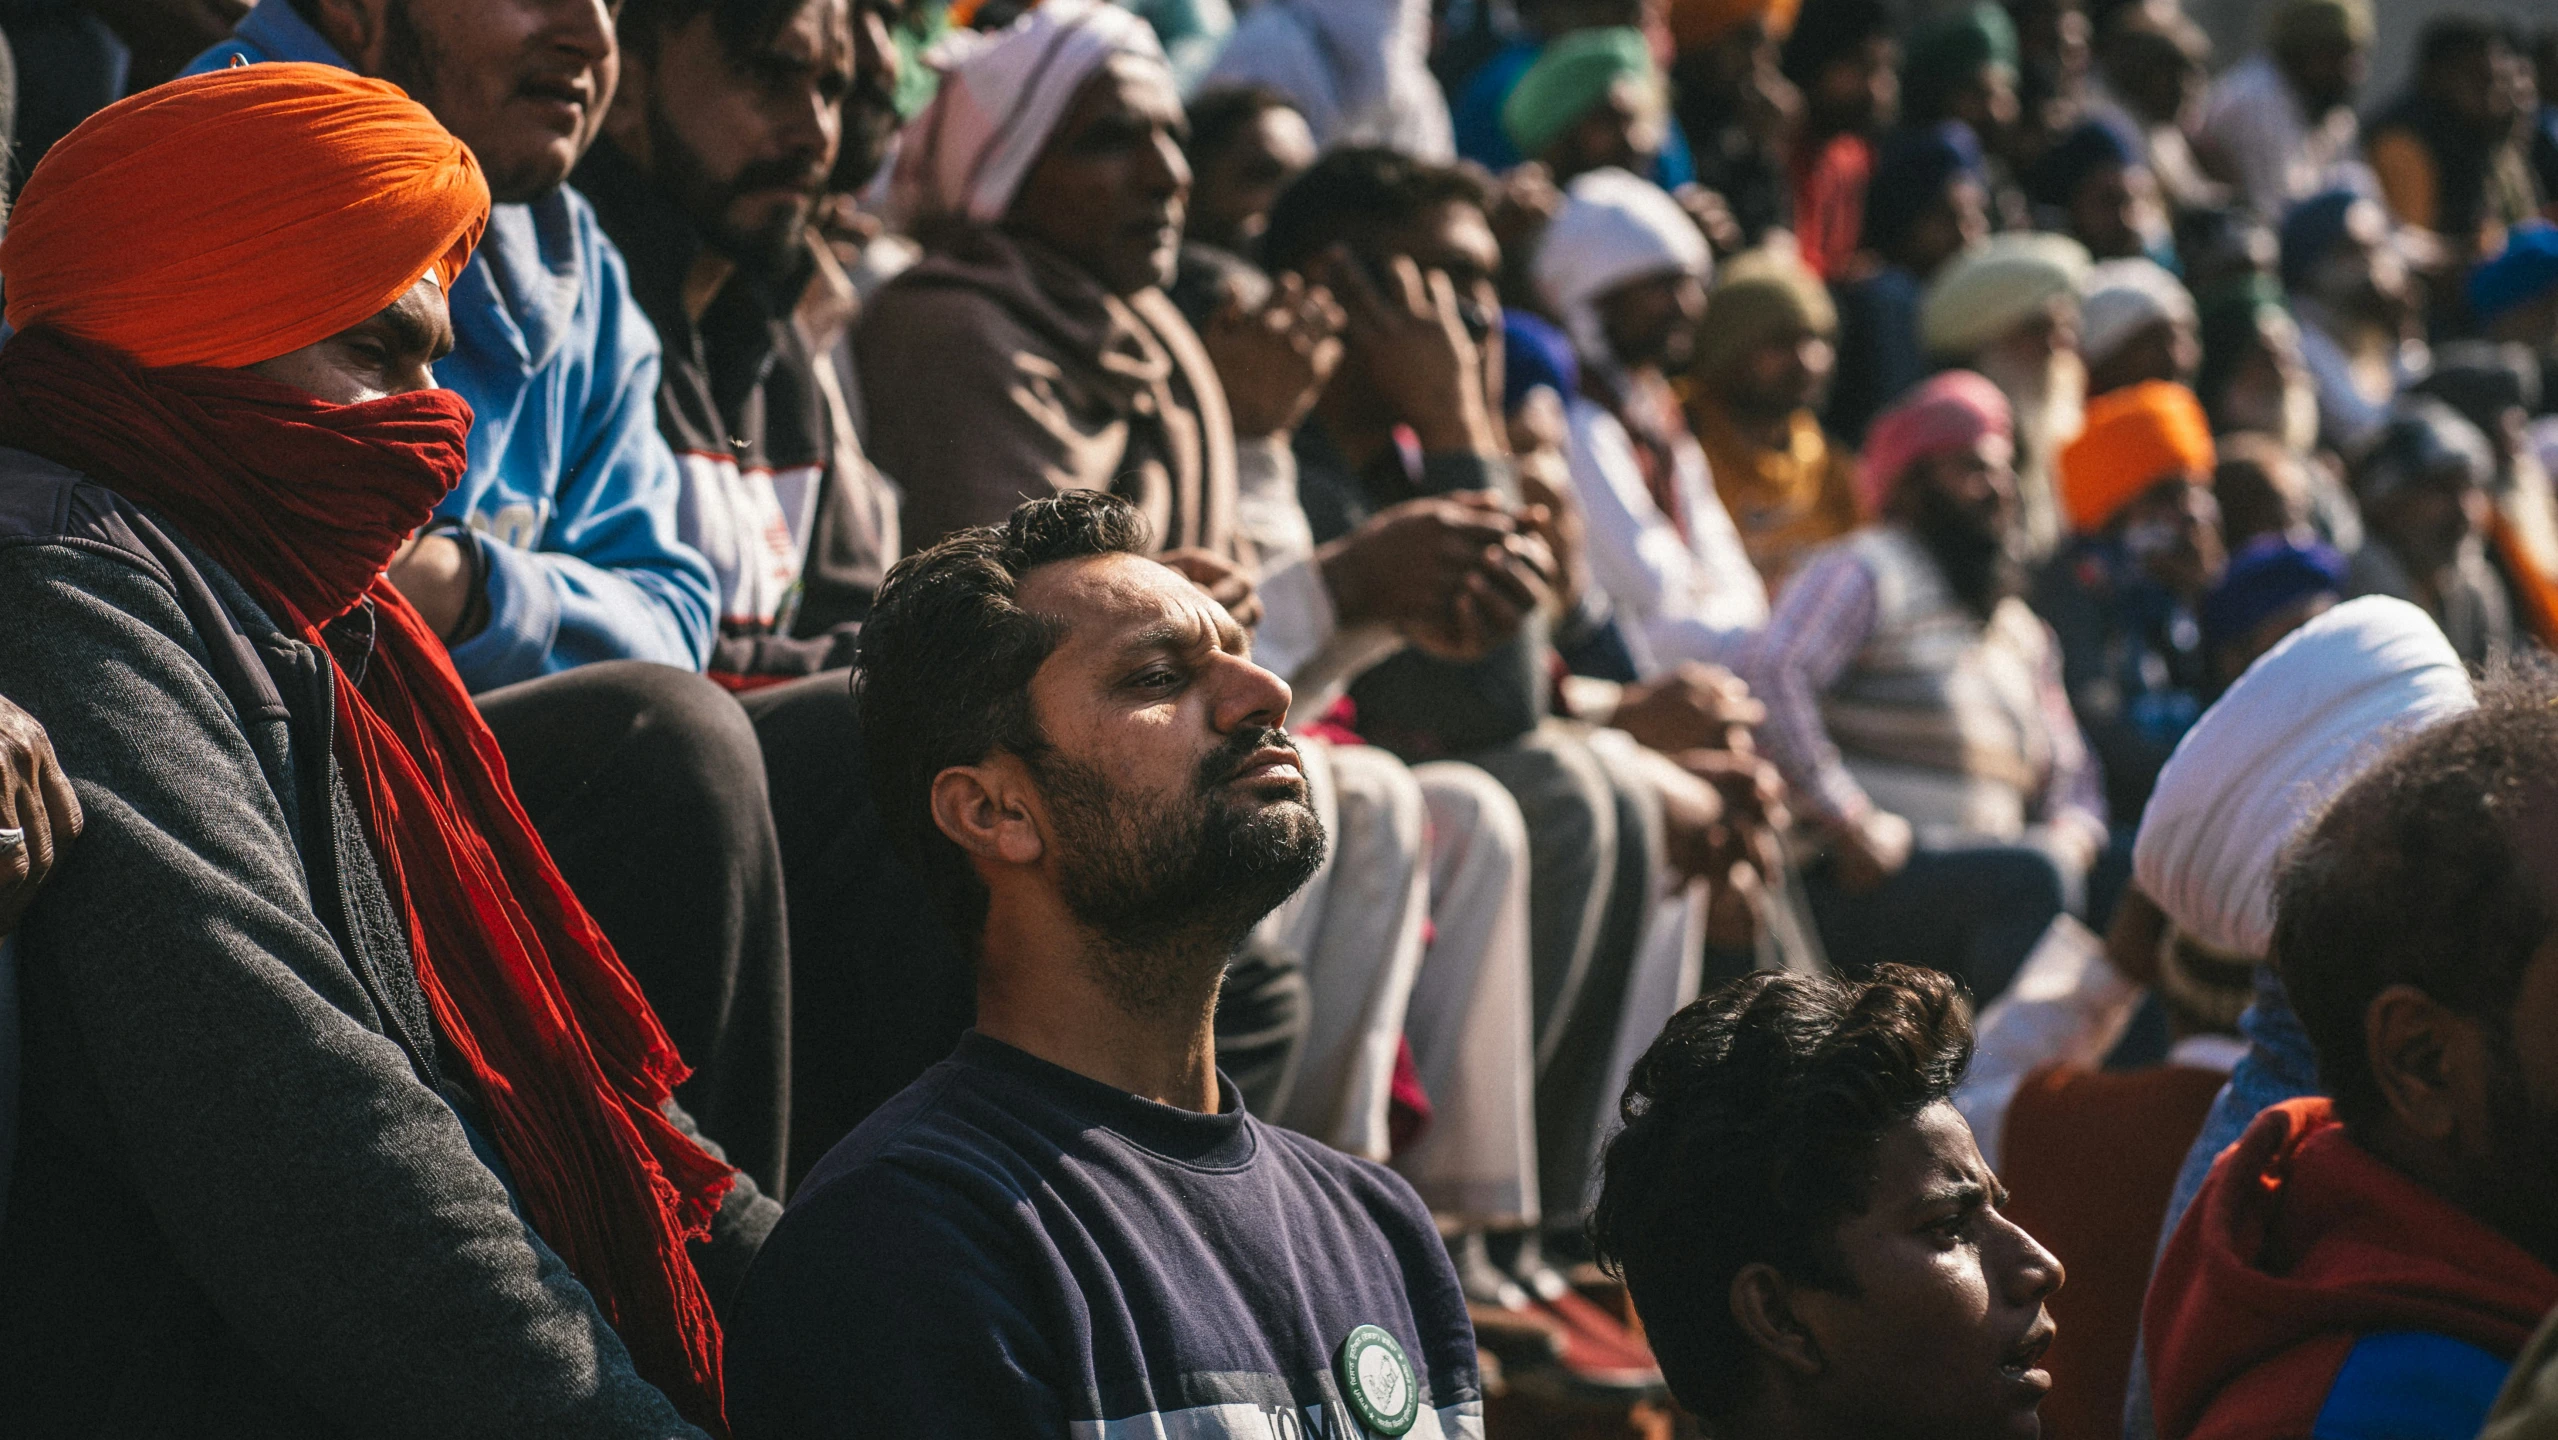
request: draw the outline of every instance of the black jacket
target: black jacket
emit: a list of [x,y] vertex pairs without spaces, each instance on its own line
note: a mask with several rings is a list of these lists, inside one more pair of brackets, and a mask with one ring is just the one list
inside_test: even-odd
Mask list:
[[[794,267],[773,276],[733,271],[698,318],[687,312],[686,286],[706,248],[688,218],[609,141],[594,146],[573,177],[628,266],[632,292],[663,343],[657,420],[683,474],[679,532],[712,563],[721,614],[708,669],[716,677],[788,677],[851,665],[860,622],[896,554],[895,499],[859,449],[843,405],[851,377],[829,374],[834,358],[818,354],[794,316],[825,262],[804,246]],[[796,573],[768,577],[749,573],[778,559]],[[778,515],[759,512],[767,493],[778,504]],[[787,530],[787,544],[771,530],[774,518]]]

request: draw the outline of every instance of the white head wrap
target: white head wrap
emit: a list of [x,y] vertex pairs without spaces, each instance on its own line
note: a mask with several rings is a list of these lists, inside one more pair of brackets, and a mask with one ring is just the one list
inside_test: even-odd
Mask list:
[[1000,220],[1086,80],[1116,56],[1131,56],[1163,66],[1168,86],[1171,72],[1152,26],[1129,11],[1099,0],[1047,0],[999,32],[954,31],[935,44],[924,59],[943,77],[933,102],[902,131],[889,197],[889,219],[902,228],[927,219],[961,217],[985,224]]
[[2082,356],[2091,366],[2103,361],[2142,330],[2161,320],[2178,321],[2190,329],[2198,323],[2195,303],[2183,283],[2156,262],[2143,258],[2125,258],[2098,263],[2090,270],[2082,286],[2080,335]]
[[2137,884],[2186,934],[2217,950],[2261,959],[2268,953],[2273,929],[2273,886],[2280,862],[2303,822],[2401,739],[2476,705],[2468,673],[2434,621],[2414,605],[2384,596],[2349,601],[2315,619],[2259,659],[2189,731],[2164,768],[2141,823],[2133,857]]
[[1433,28],[1431,0],[1259,0],[1244,12],[1198,89],[1264,84],[1286,95],[1307,121],[1321,149],[1347,145],[1385,146],[1430,163],[1445,163],[1456,158],[1449,106],[1427,63]]
[[1921,338],[1930,354],[1954,360],[1969,357],[2039,314],[2056,298],[2074,295],[2091,266],[2086,248],[2068,237],[2044,232],[2003,232],[1951,259],[1930,283],[1921,300]]
[[1544,232],[1534,260],[1533,277],[1544,298],[1562,320],[1585,364],[1613,364],[1597,311],[1597,300],[1626,283],[1671,272],[1683,272],[1704,281],[1712,272],[1711,252],[1695,221],[1660,187],[1618,168],[1604,168],[1581,175],[1570,183],[1564,204]]

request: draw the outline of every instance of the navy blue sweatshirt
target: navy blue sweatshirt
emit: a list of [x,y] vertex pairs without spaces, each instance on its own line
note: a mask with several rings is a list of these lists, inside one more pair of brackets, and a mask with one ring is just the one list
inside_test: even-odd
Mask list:
[[1334,1364],[1354,1329],[1378,1326],[1408,1358],[1421,1393],[1407,1440],[1483,1435],[1473,1336],[1457,1281],[1429,1213],[1399,1176],[1251,1118],[1221,1075],[1219,1114],[1203,1115],[1141,1099],[971,1031],[952,1054],[849,1134],[809,1177],[759,1255],[727,1326],[728,1409],[737,1440],[818,1440],[822,1437],[1248,1437],[1252,1440],[1353,1440],[1376,1432],[1359,1421]]

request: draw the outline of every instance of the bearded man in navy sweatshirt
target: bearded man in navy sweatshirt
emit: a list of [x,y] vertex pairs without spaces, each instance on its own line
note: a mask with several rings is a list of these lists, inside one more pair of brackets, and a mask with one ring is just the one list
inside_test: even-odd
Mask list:
[[1246,634],[1206,592],[1152,559],[1140,513],[1108,494],[1072,492],[1023,504],[1004,527],[967,529],[899,564],[863,632],[859,699],[881,811],[977,950],[978,1022],[955,1052],[853,1131],[808,1178],[750,1274],[727,1337],[730,1414],[737,1437],[1113,1435],[1481,1437],[1474,1343],[1457,1280],[1426,1208],[1392,1172],[1255,1120],[1217,1069],[1211,1018],[1224,966],[1250,928],[1314,873],[1326,842],[1284,725],[1289,688],[1250,661]]

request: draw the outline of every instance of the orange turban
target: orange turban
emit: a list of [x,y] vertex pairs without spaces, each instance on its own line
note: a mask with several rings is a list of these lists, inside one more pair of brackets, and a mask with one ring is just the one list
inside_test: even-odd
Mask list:
[[2073,529],[2090,534],[2102,530],[2125,505],[2162,479],[2181,475],[2205,484],[2217,460],[2210,424],[2193,392],[2173,382],[2153,380],[2108,392],[2087,403],[2083,433],[2062,449],[2059,458],[2061,496]]
[[392,85],[319,64],[268,62],[175,80],[108,106],[54,145],[27,180],[0,244],[7,321],[18,330],[41,324],[130,354],[145,366],[245,367],[329,337],[379,312],[431,272],[448,290],[486,227],[491,198],[475,158],[429,112]]
[[1668,25],[1679,51],[1685,52],[1705,48],[1749,19],[1761,19],[1769,35],[1781,41],[1791,32],[1802,0],[1672,0]]

